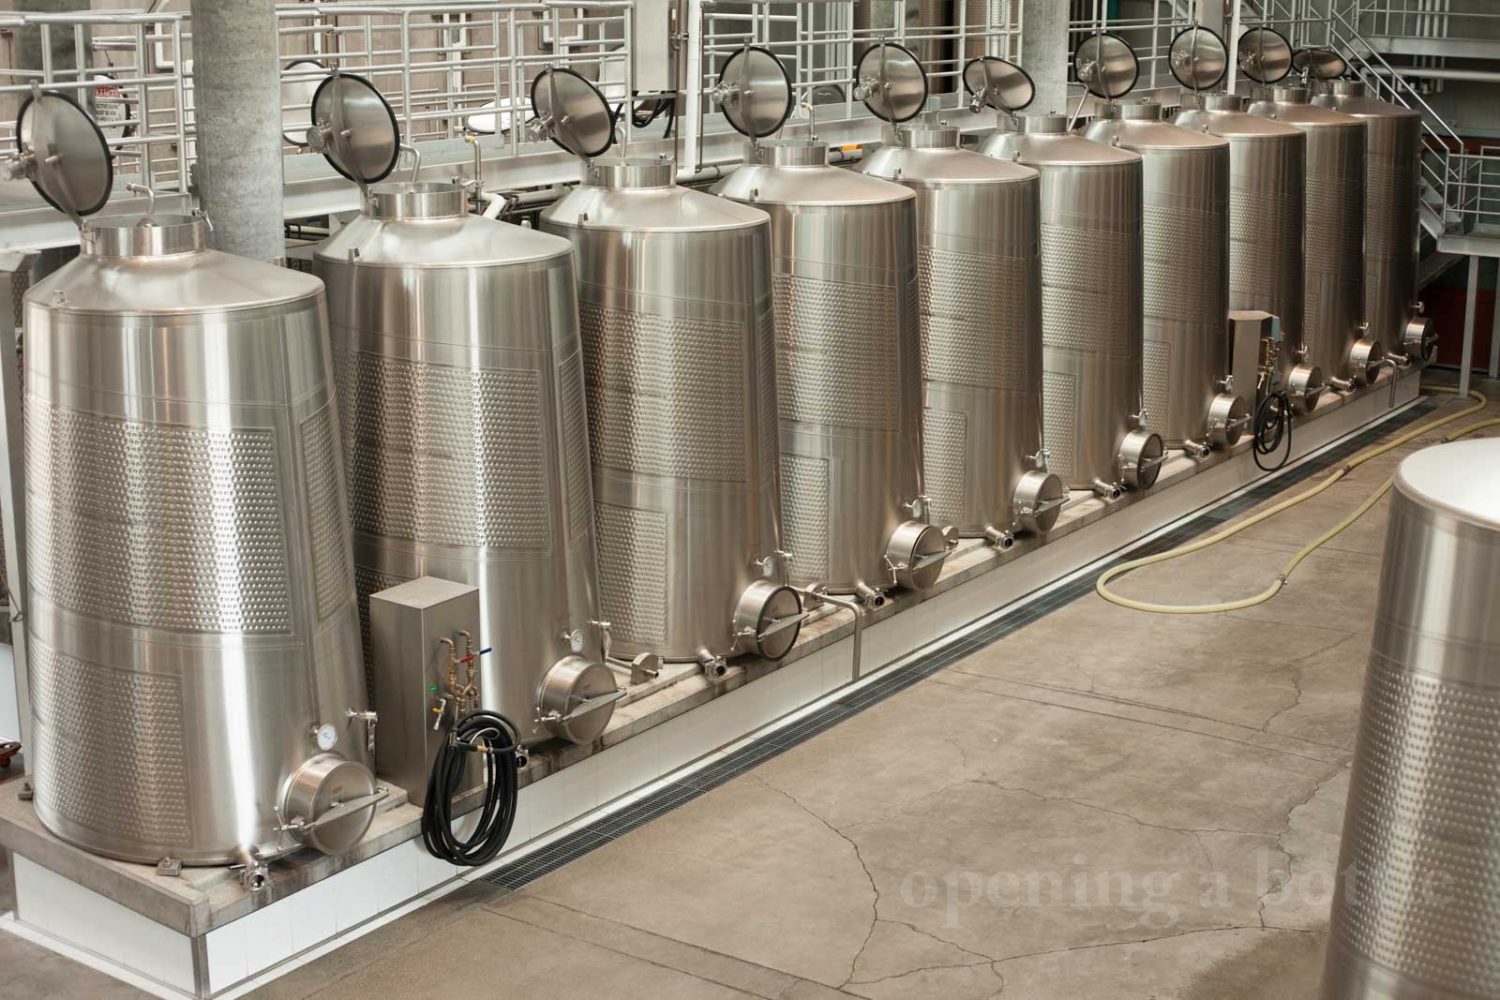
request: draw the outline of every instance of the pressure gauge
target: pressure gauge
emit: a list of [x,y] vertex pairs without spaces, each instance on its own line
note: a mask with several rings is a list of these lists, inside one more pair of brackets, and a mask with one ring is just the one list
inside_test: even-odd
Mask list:
[[567,640],[570,651],[575,654],[581,654],[585,645],[585,636],[583,630],[579,628],[574,628],[567,635]]
[[325,723],[315,728],[313,734],[317,747],[324,752],[331,751],[335,746],[338,740],[338,734],[334,725]]

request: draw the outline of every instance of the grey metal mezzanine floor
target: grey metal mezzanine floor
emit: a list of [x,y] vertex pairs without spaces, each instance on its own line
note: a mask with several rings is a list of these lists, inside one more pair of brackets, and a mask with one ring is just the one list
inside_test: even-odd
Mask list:
[[[1383,542],[1386,501],[1301,566],[1285,593],[1267,605],[1226,614],[1185,617],[1150,616],[1107,605],[1083,584],[877,690],[848,695],[785,737],[754,746],[658,800],[656,809],[600,821],[589,836],[467,886],[279,979],[254,997],[733,998],[1077,998],[1167,997],[1221,1000],[1312,996],[1316,990]],[[1258,591],[1292,552],[1355,506],[1422,440],[1368,463],[1321,496],[1216,548],[1126,579],[1118,589],[1148,599],[1198,603]],[[0,997],[137,997],[132,989],[6,934],[0,937]],[[1307,482],[1312,470],[1203,516],[1183,531],[1206,531]],[[1358,438],[1363,445],[1461,404],[1441,395]],[[1347,446],[1315,461],[1320,469],[1357,449]]]

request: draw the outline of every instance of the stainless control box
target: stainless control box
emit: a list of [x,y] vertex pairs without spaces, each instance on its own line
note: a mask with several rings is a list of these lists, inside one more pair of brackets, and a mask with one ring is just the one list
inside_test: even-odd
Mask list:
[[[373,700],[381,728],[376,750],[376,772],[382,778],[405,789],[412,804],[423,806],[433,757],[452,727],[453,710],[447,687],[451,648],[442,640],[451,640],[460,652],[465,649],[464,632],[479,646],[480,604],[478,587],[428,576],[419,578],[373,594],[368,601],[373,668]],[[477,768],[471,768],[471,780],[477,777]]]
[[1270,313],[1258,310],[1234,310],[1229,313],[1233,391],[1245,400],[1252,414],[1259,401],[1257,389],[1261,370],[1266,366],[1273,372],[1278,369],[1274,359],[1266,358],[1266,352],[1273,350],[1277,352],[1283,349],[1280,318]]

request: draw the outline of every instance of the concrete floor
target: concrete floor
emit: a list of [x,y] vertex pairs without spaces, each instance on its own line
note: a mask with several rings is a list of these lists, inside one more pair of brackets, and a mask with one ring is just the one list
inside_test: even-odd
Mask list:
[[[1286,591],[1267,606],[1212,616],[1163,617],[1121,610],[1090,594],[647,825],[514,893],[474,884],[277,981],[255,996],[267,998],[417,997],[678,998],[942,998],[1277,1000],[1315,995],[1380,563],[1386,503],[1303,565]],[[1353,507],[1393,470],[1400,454],[1368,464],[1321,497],[1206,553],[1142,572],[1120,589],[1148,599],[1199,602],[1257,591],[1290,554]],[[0,934],[0,997],[130,997],[134,991]]]

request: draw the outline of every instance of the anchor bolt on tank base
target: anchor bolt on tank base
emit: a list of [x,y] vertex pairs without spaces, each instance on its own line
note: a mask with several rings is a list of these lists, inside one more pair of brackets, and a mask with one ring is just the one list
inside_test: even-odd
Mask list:
[[1067,491],[1058,475],[1040,469],[1034,469],[1025,473],[1018,482],[1014,498],[1015,532],[1035,535],[1044,534],[1054,526],[1067,499]]
[[1129,490],[1145,490],[1154,485],[1159,475],[1161,465],[1165,459],[1165,449],[1161,436],[1138,428],[1126,435],[1120,447],[1118,462],[1122,485]]

